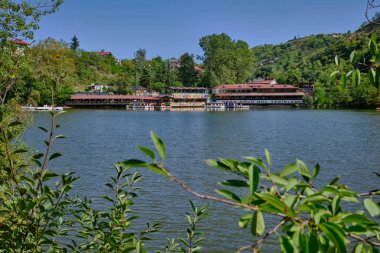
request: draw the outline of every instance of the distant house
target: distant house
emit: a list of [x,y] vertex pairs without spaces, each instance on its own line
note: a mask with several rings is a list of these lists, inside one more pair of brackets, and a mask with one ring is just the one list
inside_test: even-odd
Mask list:
[[19,46],[28,46],[29,44],[29,43],[19,39],[16,39],[12,41],[13,43]]
[[97,53],[101,56],[109,56],[113,54],[110,52],[108,52],[103,49],[104,50],[102,50],[99,52]]
[[16,39],[10,42],[17,46],[17,54],[22,56],[24,55],[24,51],[25,47],[26,47],[30,44],[28,42],[18,39]]
[[89,88],[90,88],[90,92],[100,92],[98,93],[106,92],[109,88],[111,86],[104,84],[91,84]]
[[171,70],[175,70],[179,68],[180,66],[180,61],[177,59],[172,59],[170,60],[169,61],[169,67]]
[[139,96],[144,96],[148,94],[149,93],[147,88],[140,86],[135,86],[131,89],[133,89],[133,94]]

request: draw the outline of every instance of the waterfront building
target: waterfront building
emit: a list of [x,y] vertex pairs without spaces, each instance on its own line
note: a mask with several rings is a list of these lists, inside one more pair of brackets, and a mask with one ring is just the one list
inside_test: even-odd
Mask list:
[[101,95],[87,94],[74,94],[66,104],[67,106],[79,108],[126,108],[130,106],[142,105],[158,106],[160,101],[159,97],[147,96],[125,95],[99,94]]
[[244,84],[227,84],[218,86],[212,90],[216,101],[228,104],[257,105],[288,105],[301,104],[303,103],[303,99],[306,94],[303,92],[298,90],[295,86],[287,84],[279,84],[274,80],[264,80],[260,81],[257,81]]
[[162,97],[164,101],[162,101],[167,103],[169,97],[169,104],[171,108],[188,108],[192,107],[194,108],[198,107],[201,108],[205,107],[206,103],[208,100],[209,96],[207,88],[201,87],[166,87],[166,94]]

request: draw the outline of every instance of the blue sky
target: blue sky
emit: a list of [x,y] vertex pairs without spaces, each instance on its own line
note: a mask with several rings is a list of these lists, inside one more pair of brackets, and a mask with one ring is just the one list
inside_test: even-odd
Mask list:
[[35,34],[35,41],[51,37],[69,42],[73,35],[77,36],[80,42],[80,47],[86,50],[93,51],[104,49],[111,52],[118,58],[132,58],[135,51],[140,48],[145,48],[149,58],[160,55],[164,58],[177,57],[186,52],[202,56],[202,50],[197,43],[202,36],[225,32],[235,39],[245,40],[250,46],[265,44],[276,44],[287,41],[295,36],[301,37],[312,34],[355,31],[365,19],[366,0],[65,0],[59,11],[52,15],[41,18],[40,29]]

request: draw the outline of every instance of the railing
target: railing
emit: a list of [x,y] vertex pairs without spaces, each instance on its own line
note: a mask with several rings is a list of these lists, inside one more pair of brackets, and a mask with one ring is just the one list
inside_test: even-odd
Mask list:
[[170,102],[170,107],[201,107],[205,106],[205,102]]
[[303,100],[216,100],[219,102],[227,103],[246,104],[254,105],[255,104],[302,104],[303,102]]

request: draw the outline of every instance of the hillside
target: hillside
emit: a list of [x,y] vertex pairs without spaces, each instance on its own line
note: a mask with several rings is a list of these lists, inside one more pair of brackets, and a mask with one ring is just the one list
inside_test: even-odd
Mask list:
[[365,56],[369,38],[375,38],[379,42],[380,34],[380,17],[372,23],[370,23],[354,32],[312,35],[306,37],[294,39],[278,45],[265,45],[252,48],[256,62],[256,66],[253,77],[268,77],[280,79],[280,81],[294,82],[305,81],[318,81],[320,78],[320,72],[331,68],[334,63],[334,58],[336,54],[342,59],[348,59],[354,49],[358,54],[359,63]]

